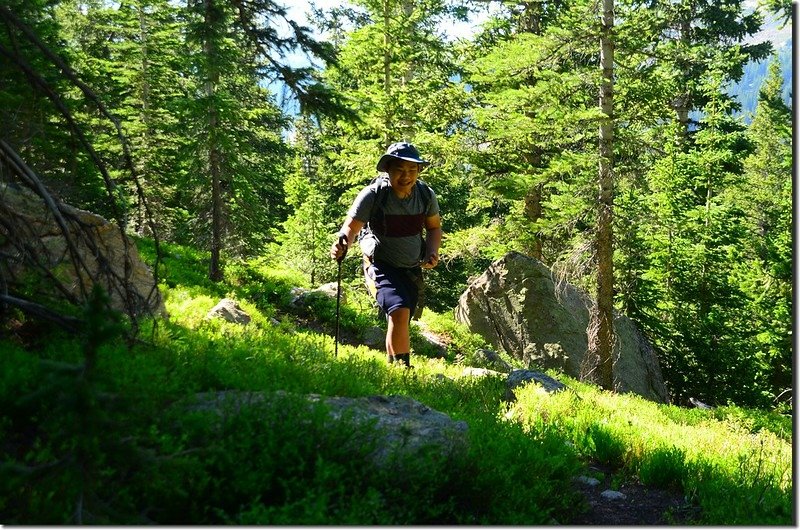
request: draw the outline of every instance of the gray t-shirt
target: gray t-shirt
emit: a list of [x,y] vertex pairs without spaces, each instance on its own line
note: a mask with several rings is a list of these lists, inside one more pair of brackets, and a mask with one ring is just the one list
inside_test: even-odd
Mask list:
[[[423,181],[418,181],[407,199],[399,199],[391,188],[373,184],[362,189],[348,212],[349,217],[368,223],[374,211],[374,222],[368,225],[364,235],[360,241],[360,245],[363,252],[374,259],[398,267],[411,268],[419,265],[420,260],[424,258],[425,247],[422,235],[425,218],[439,214],[439,205],[434,192]],[[375,204],[379,196],[381,205]]]

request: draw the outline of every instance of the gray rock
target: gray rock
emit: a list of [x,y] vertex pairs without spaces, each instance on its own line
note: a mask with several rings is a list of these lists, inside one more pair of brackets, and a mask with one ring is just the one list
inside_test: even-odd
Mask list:
[[612,490],[604,490],[600,495],[604,498],[608,500],[626,500],[626,495],[618,491]]
[[346,412],[354,412],[354,419],[359,423],[376,421],[376,427],[382,434],[376,451],[373,456],[375,462],[380,465],[387,462],[393,455],[412,456],[427,448],[434,447],[441,454],[449,454],[466,449],[468,425],[463,421],[455,421],[445,414],[405,396],[379,396],[358,398],[332,397],[315,397],[330,407],[333,417],[341,417]]
[[[337,295],[337,282],[330,282],[322,285],[311,291],[314,292],[322,293],[335,300]],[[346,290],[342,288],[340,301],[343,305],[347,299]]]
[[433,357],[444,358],[447,352],[447,343],[438,335],[427,328],[422,322],[418,322],[417,324],[420,330],[421,339],[425,341],[430,346],[433,351]]
[[383,349],[385,345],[385,331],[381,328],[377,326],[372,326],[364,329],[362,336],[362,342],[367,346],[373,348],[378,348]]
[[709,410],[713,409],[713,407],[691,396],[688,400],[690,404],[694,406],[696,408],[702,409]]
[[[374,463],[381,466],[420,454],[432,448],[441,455],[446,456],[466,449],[468,425],[463,421],[455,421],[445,414],[405,396],[370,396],[358,398],[322,396],[312,394],[304,396],[309,404],[322,403],[328,410],[328,417],[335,422],[350,421],[359,426],[375,425],[376,447],[371,456]],[[275,396],[286,395],[283,391],[268,395],[262,392],[222,391],[197,394],[194,402],[189,406],[189,410],[214,412],[223,418],[255,404],[269,403]],[[363,443],[363,440],[354,439],[354,443]]]
[[512,371],[508,376],[507,383],[509,390],[529,382],[534,382],[545,388],[546,392],[556,392],[567,388],[563,383],[543,373],[529,370],[518,369]]
[[595,487],[599,485],[600,484],[600,480],[596,479],[598,478],[583,476],[585,475],[582,475],[576,478],[577,482],[585,484],[591,487]]
[[290,291],[292,298],[289,304],[298,308],[303,297],[307,295],[310,291],[310,289],[299,287],[292,287]]
[[487,368],[501,372],[510,373],[513,367],[503,360],[498,353],[492,350],[480,348],[475,351],[471,362],[477,366]]
[[[574,377],[580,377],[582,365],[588,348],[587,330],[592,299],[586,294],[566,282],[557,282],[549,268],[537,260],[513,251],[492,264],[486,272],[472,282],[460,298],[455,314],[457,320],[468,325],[471,331],[478,333],[494,347],[531,366],[556,369]],[[614,349],[614,389],[621,392],[633,392],[656,402],[668,403],[668,396],[657,357],[652,347],[629,318],[616,314],[614,323],[617,340]]]
[[224,298],[213,307],[207,314],[205,319],[220,318],[229,322],[245,325],[251,321],[250,315],[242,309],[236,301],[228,298]]
[[[323,296],[336,300],[337,282],[332,282],[321,285],[314,289],[310,289],[299,287],[293,287],[290,291],[292,298],[289,305],[299,308],[307,305],[310,299],[317,296]],[[347,299],[346,290],[342,288],[340,303],[345,304]]]
[[[141,315],[149,312],[160,315],[166,315],[165,307],[151,270],[140,258],[136,245],[120,230],[119,226],[94,213],[79,209],[64,203],[59,204],[58,210],[66,222],[66,236],[41,198],[31,191],[0,182],[0,253],[4,279],[12,287],[18,279],[29,278],[30,271],[38,274],[38,267],[31,267],[33,262],[55,273],[62,289],[83,303],[95,284],[100,285],[110,297],[110,306],[114,309],[130,315]],[[84,266],[76,268],[71,261],[67,236],[73,242],[76,255]],[[23,230],[8,234],[3,227],[25,226]]]
[[503,377],[506,375],[504,373],[484,368],[474,367],[465,367],[462,371],[462,377],[484,377],[488,376]]
[[448,344],[441,336],[428,329],[427,327],[420,326],[420,333],[427,341],[441,350],[446,351]]

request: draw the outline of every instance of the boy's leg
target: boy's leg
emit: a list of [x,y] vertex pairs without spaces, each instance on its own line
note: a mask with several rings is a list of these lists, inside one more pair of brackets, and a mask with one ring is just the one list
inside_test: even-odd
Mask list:
[[413,309],[416,305],[417,297],[417,287],[405,270],[391,267],[384,264],[376,264],[365,261],[365,274],[368,286],[376,298],[378,306],[382,308],[387,315],[387,330],[385,343],[388,363],[400,362],[406,366],[410,366],[410,342],[409,327]]
[[410,309],[402,307],[396,309],[389,315],[387,332],[386,337],[386,348],[390,363],[396,360],[398,354],[408,354],[410,351],[410,338],[409,331]]

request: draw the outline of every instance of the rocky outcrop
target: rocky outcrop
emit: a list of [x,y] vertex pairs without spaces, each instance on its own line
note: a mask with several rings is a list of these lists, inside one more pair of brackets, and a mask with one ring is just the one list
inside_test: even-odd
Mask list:
[[467,366],[463,369],[461,375],[463,377],[490,377],[505,378],[506,382],[506,389],[503,399],[506,401],[516,401],[517,397],[513,390],[530,383],[534,383],[541,387],[548,393],[553,393],[558,392],[567,388],[563,383],[543,373],[530,370],[520,369],[511,370],[511,374],[484,368]]
[[[359,426],[373,426],[377,437],[370,442],[375,442],[375,449],[370,457],[376,465],[382,466],[399,458],[413,457],[433,449],[441,455],[446,456],[466,449],[468,425],[463,421],[455,421],[445,414],[405,396],[384,396],[380,395],[354,398],[311,394],[304,397],[309,405],[320,404],[325,406],[331,421],[349,421]],[[190,410],[202,410],[214,412],[222,416],[238,413],[242,408],[258,404],[269,403],[277,397],[286,396],[284,392],[271,393],[235,391],[222,391],[197,394],[195,403],[190,404]],[[362,443],[365,441],[355,439],[353,443]],[[298,418],[298,422],[302,422],[304,418]]]
[[530,383],[534,383],[542,387],[547,393],[553,393],[561,391],[567,388],[563,383],[543,373],[530,370],[518,369],[512,371],[508,376],[506,383],[506,392],[503,399],[510,402],[516,401],[517,399],[514,389]]
[[[42,279],[39,287],[52,284],[52,291],[77,302],[85,301],[94,284],[100,285],[109,295],[111,307],[130,315],[148,313],[165,314],[164,305],[151,271],[140,258],[136,246],[116,225],[93,213],[59,202],[56,211],[33,192],[10,184],[0,183],[0,264],[11,287],[29,281],[32,276]],[[7,232],[10,226],[14,232]]]
[[412,333],[411,341],[413,351],[420,347],[420,351],[425,351],[427,356],[437,358],[445,358],[447,354],[448,342],[446,338],[431,330],[425,322],[421,320],[416,320],[413,325],[419,330],[419,344]]
[[[589,296],[568,283],[556,281],[550,269],[537,260],[518,253],[511,253],[494,263],[478,278],[471,283],[461,297],[455,312],[456,319],[486,339],[489,343],[531,366],[543,369],[553,368],[574,377],[580,377],[582,364],[588,348],[587,330],[592,302]],[[655,352],[646,339],[630,319],[622,315],[616,315],[614,321],[616,340],[614,351],[614,382],[616,391],[633,392],[653,401],[668,402],[668,396]]]

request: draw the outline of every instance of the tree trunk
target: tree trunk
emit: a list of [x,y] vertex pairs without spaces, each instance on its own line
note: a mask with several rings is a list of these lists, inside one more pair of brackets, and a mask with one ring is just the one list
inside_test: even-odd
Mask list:
[[[139,31],[140,43],[142,56],[141,61],[141,83],[140,87],[142,104],[141,111],[141,118],[143,126],[143,143],[148,149],[153,145],[152,138],[152,131],[150,115],[150,86],[149,81],[150,69],[148,52],[149,38],[147,22],[143,7],[138,4]],[[135,230],[138,235],[145,236],[147,227],[147,218],[145,205],[140,195],[137,201],[137,209],[135,225]],[[138,173],[143,177],[144,182],[149,182],[149,169],[147,163],[143,163]],[[149,155],[145,155],[145,159],[149,159]]]
[[[682,57],[682,73],[681,85],[685,87],[684,91],[673,99],[673,108],[675,109],[677,118],[680,124],[680,141],[685,142],[688,137],[689,131],[689,115],[692,105],[692,95],[687,85],[691,76],[688,57]],[[689,19],[685,18],[680,21],[680,40],[683,44],[684,54],[688,54],[691,42],[691,25]]]
[[523,3],[519,25],[521,31],[537,35],[541,35],[542,31],[542,1],[527,1]]
[[383,75],[384,75],[383,84],[385,106],[384,107],[384,123],[387,127],[383,127],[383,138],[384,148],[389,146],[391,141],[391,134],[388,126],[391,122],[392,112],[390,108],[391,94],[391,55],[390,14],[390,9],[389,0],[383,0],[384,34],[383,66],[384,70]]
[[[537,184],[530,188],[524,199],[525,208],[524,209],[527,219],[534,223],[541,219],[543,214],[542,202],[543,184]],[[542,262],[542,249],[543,247],[540,233],[536,233],[534,239],[533,246],[530,250],[531,256]]]
[[206,80],[205,93],[209,103],[208,112],[208,161],[212,192],[212,224],[211,255],[209,269],[209,278],[213,281],[220,281],[223,277],[220,262],[220,256],[222,245],[222,213],[221,170],[219,146],[217,145],[218,119],[218,112],[214,99],[216,86],[219,82],[219,71],[216,63],[215,50],[212,33],[217,23],[215,10],[214,0],[205,0],[204,4],[205,10],[205,23],[207,32],[204,43],[204,53],[206,57],[208,71]]
[[604,389],[613,390],[613,366],[612,355],[614,339],[613,320],[613,235],[612,231],[613,209],[613,77],[614,49],[612,37],[614,0],[603,0],[600,65],[602,70],[599,104],[603,117],[600,122],[599,135],[599,178],[598,221],[596,239],[597,265],[597,285],[596,304],[592,314],[592,321],[589,341],[590,357],[598,361],[597,381]]

